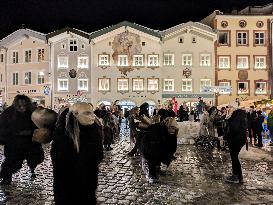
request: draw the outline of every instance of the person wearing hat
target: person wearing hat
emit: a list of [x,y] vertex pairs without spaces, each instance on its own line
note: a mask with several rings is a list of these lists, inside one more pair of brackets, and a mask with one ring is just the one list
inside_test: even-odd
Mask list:
[[79,204],[85,205],[96,204],[96,191],[98,180],[98,174],[99,170],[98,167],[103,158],[102,127],[100,122],[93,112],[93,106],[87,103],[80,102],[74,104],[62,112],[57,120],[56,127],[53,137],[51,152],[51,156],[53,167],[53,180],[54,200],[56,205]]
[[36,176],[34,171],[38,164],[42,163],[44,159],[44,153],[41,144],[37,142],[32,141],[33,134],[35,129],[37,129],[31,118],[32,113],[34,109],[30,98],[24,95],[16,95],[12,104],[12,105],[5,110],[0,116],[0,140],[3,145],[4,143],[4,153],[5,159],[1,166],[0,178],[2,178],[1,185],[9,185],[12,181],[12,175],[21,169],[24,160],[26,159],[28,165],[30,169],[31,174],[31,178],[37,177]]

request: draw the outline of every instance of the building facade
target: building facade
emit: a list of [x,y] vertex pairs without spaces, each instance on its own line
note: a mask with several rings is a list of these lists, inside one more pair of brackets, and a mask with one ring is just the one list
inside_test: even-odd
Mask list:
[[162,46],[160,33],[148,28],[125,21],[115,25],[90,34],[91,42],[92,73],[91,77],[92,85],[92,98],[91,102],[96,105],[102,103],[109,105],[119,99],[119,103],[123,108],[127,107],[129,108],[136,105],[138,106],[147,101],[153,107],[161,97],[161,67],[162,59],[161,50]]
[[91,77],[90,54],[91,49],[89,43],[89,34],[79,30],[72,28],[67,27],[60,30],[55,31],[47,35],[47,41],[49,45],[50,49],[50,56],[51,60],[49,72],[51,77],[50,79],[51,83],[51,105],[58,107],[64,105],[68,103],[73,103],[79,100],[81,101],[90,102],[91,100],[91,94],[90,81]]
[[201,97],[209,104],[214,105],[214,93],[204,93],[202,89],[206,86],[215,86],[215,70],[214,45],[218,35],[208,26],[200,23],[192,22],[187,23],[181,24],[166,30],[162,32],[163,37],[162,52],[163,58],[161,71],[163,87],[162,92],[162,99],[169,99],[175,96],[179,105],[186,101],[189,106],[194,106],[198,98]]
[[270,74],[272,57],[271,55],[270,32],[270,21],[272,15],[263,14],[255,15],[246,14],[243,12],[233,12],[233,14],[223,14],[216,10],[209,18],[202,20],[209,20],[207,23],[213,26],[218,32],[218,39],[215,48],[216,67],[215,80],[217,85],[222,86],[232,86],[232,92],[219,92],[217,98],[217,104],[226,104],[232,102],[237,98],[241,101],[251,100],[266,99],[271,95],[271,78]]
[[18,30],[1,40],[0,44],[1,48],[0,61],[0,78],[2,93],[2,97],[7,104],[10,106],[14,98],[18,93],[27,95],[32,98],[33,101],[46,106],[50,106],[50,99],[46,90],[49,83],[48,75],[49,63],[48,47],[46,43],[46,38],[44,34],[28,29],[23,29]]

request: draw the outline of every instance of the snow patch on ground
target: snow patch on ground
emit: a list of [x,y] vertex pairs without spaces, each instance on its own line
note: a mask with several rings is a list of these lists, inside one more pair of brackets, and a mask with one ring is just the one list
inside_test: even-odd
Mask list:
[[254,161],[265,160],[272,161],[273,159],[272,154],[269,152],[267,152],[259,148],[257,148],[250,146],[249,145],[248,150],[247,152],[245,145],[241,150],[239,154],[239,158],[243,159],[254,160]]

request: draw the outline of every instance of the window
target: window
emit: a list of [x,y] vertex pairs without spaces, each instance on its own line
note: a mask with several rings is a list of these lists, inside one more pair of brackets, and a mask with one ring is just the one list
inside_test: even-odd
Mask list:
[[164,79],[164,86],[163,91],[174,91],[174,79]]
[[163,64],[166,66],[174,65],[174,54],[164,54],[164,60]]
[[12,55],[13,56],[12,60],[13,58],[12,63],[16,64],[14,63],[18,63],[18,52],[16,51],[14,51]]
[[200,66],[210,66],[211,65],[210,54],[201,54],[200,59]]
[[247,45],[248,43],[248,39],[247,32],[237,32],[237,45]]
[[182,65],[187,66],[187,65],[190,66],[192,65],[192,54],[183,54],[182,57]]
[[128,66],[128,56],[126,55],[118,55],[118,66]]
[[88,79],[78,79],[78,90],[87,91],[88,91]]
[[146,43],[144,42],[142,42],[142,46],[145,46]]
[[159,61],[158,56],[158,55],[148,55],[148,66],[159,66],[158,59]]
[[12,83],[13,82],[12,84],[14,85],[18,85],[19,79],[19,74],[17,73],[13,73]]
[[196,37],[192,37],[192,43],[196,43]]
[[26,63],[31,62],[31,50],[26,50],[25,53],[25,61]]
[[218,60],[218,64],[219,68],[223,69],[224,67],[224,69],[229,68],[230,68],[230,57],[228,56],[219,56]]
[[143,91],[144,89],[144,79],[133,79],[133,91]]
[[61,49],[66,49],[66,44],[64,43],[61,44]]
[[68,68],[68,56],[58,56],[58,68]]
[[144,65],[143,56],[144,55],[134,55],[133,58],[133,66],[143,66]]
[[37,83],[40,84],[44,84],[44,76],[45,76],[44,72],[40,71],[42,72],[38,72],[38,76]]
[[266,94],[267,93],[267,89],[266,82],[256,82],[255,85],[256,90],[255,88],[255,94]]
[[0,54],[0,62],[4,62],[4,54]]
[[266,57],[264,56],[255,56],[255,66],[254,64],[255,67],[253,68],[258,69],[265,69],[266,67]]
[[255,45],[265,45],[265,33],[263,32],[255,32]]
[[159,83],[159,79],[148,79],[148,84],[147,82],[148,86],[148,91],[158,91]]
[[218,43],[221,45],[228,45],[230,43],[229,40],[229,32],[225,32],[221,31],[220,33],[219,31],[218,38]]
[[88,68],[89,59],[88,56],[82,56],[78,57],[78,68]]
[[109,66],[109,55],[99,55],[99,66]]
[[200,79],[200,92],[202,92],[204,87],[209,86],[211,86],[211,79]]
[[237,69],[248,69],[249,68],[248,57],[246,56],[237,56]]
[[85,44],[82,44],[81,47],[81,49],[85,49]]
[[38,62],[41,62],[45,60],[45,53],[44,49],[39,49],[37,50]]
[[182,79],[182,91],[186,91],[187,92],[192,91],[192,79]]
[[184,41],[183,42],[183,37],[179,37],[178,40],[179,43],[183,43]]
[[[219,93],[222,94],[230,94],[231,92],[227,90],[222,89],[221,88]],[[230,86],[230,82],[219,82],[219,86]]]
[[128,91],[129,89],[129,79],[118,79],[118,91]]
[[26,86],[27,84],[31,84],[31,79],[32,81],[31,76],[31,72],[26,72],[25,75],[25,79],[24,77],[25,81]]
[[110,79],[108,78],[102,78],[100,79],[99,80],[99,85],[98,88],[99,86],[99,91],[110,91]]
[[79,49],[76,48],[78,47],[77,44],[77,39],[70,39],[69,42],[69,51],[75,52]]
[[68,79],[58,79],[58,91],[67,91],[68,89]]
[[237,84],[238,88],[238,92],[237,90],[238,94],[248,94],[249,92],[249,87],[248,82],[238,82],[238,86]]

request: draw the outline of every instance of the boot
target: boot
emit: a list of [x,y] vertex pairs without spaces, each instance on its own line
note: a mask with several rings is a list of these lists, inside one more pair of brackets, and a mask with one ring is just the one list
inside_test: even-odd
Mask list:
[[236,184],[240,183],[240,181],[238,175],[232,175],[227,177],[226,176],[225,182],[229,183],[233,183]]

